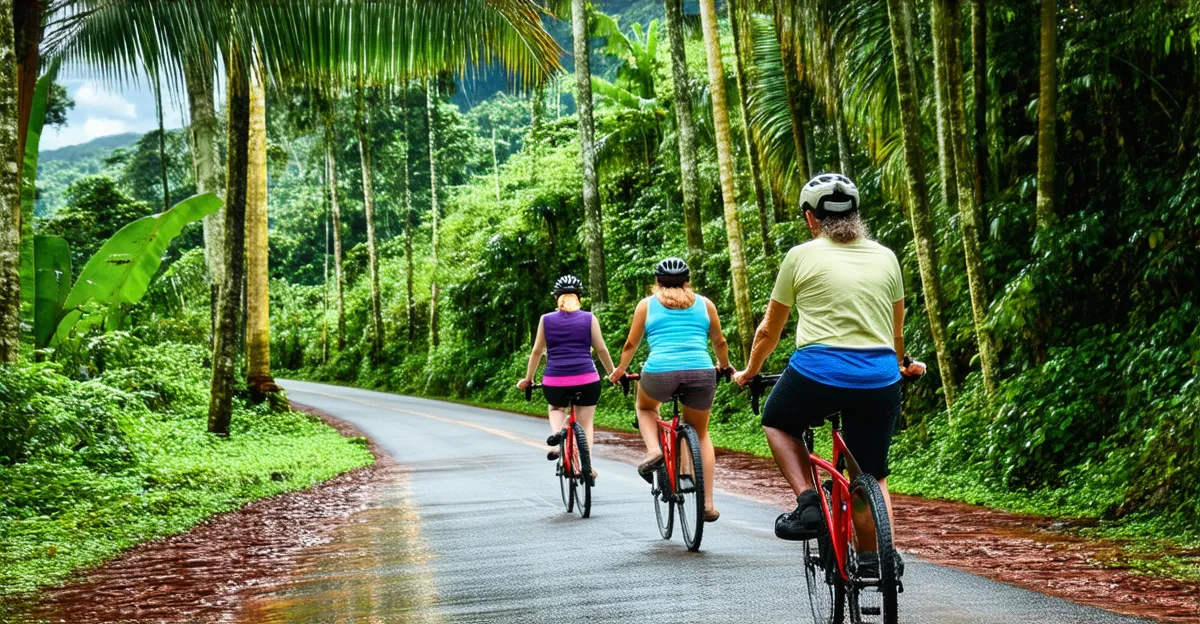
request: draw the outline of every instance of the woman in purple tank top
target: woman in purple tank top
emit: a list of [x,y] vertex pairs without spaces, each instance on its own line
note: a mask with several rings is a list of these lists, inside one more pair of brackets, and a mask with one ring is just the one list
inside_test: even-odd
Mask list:
[[[544,354],[547,361],[542,380],[544,395],[549,404],[549,420],[552,434],[561,431],[567,417],[568,397],[578,394],[579,398],[575,403],[577,419],[584,428],[589,448],[593,445],[593,419],[601,388],[600,378],[592,358],[593,349],[609,374],[614,370],[613,362],[604,342],[598,320],[590,313],[579,309],[582,283],[577,277],[566,275],[556,281],[553,293],[558,309],[542,316],[528,364],[526,376],[516,384],[522,390],[530,384]],[[547,458],[554,461],[559,457],[556,449],[548,453]]]

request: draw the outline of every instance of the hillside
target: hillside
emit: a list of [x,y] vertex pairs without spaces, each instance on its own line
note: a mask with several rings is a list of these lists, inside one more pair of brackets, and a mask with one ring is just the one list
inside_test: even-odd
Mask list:
[[[63,194],[71,184],[82,177],[103,173],[107,171],[103,161],[116,149],[129,148],[136,144],[141,135],[136,133],[125,133],[97,138],[85,143],[39,152],[38,175],[37,182],[38,194],[35,206],[35,215],[43,218],[53,214],[63,202]],[[116,170],[108,172],[115,177]]]

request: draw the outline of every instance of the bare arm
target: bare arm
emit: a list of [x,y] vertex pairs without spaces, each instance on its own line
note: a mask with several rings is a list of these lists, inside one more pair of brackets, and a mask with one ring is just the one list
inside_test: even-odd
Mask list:
[[926,370],[925,364],[918,361],[912,361],[909,365],[905,366],[906,349],[903,334],[903,330],[905,314],[904,300],[894,302],[893,316],[894,320],[894,346],[901,374],[907,377],[916,377],[922,375]]
[[772,299],[769,304],[764,318],[756,330],[753,347],[745,369],[735,375],[735,380],[739,385],[743,385],[760,372],[764,361],[777,346],[787,323],[791,311],[791,307]]
[[591,327],[591,335],[592,347],[603,366],[608,374],[612,374],[615,368],[605,342],[598,319],[593,315],[593,319]]
[[710,323],[709,338],[712,344],[717,357],[717,368],[723,371],[729,368],[728,349],[727,341],[724,336],[718,314],[714,304],[709,299],[705,298],[706,307]]
[[620,363],[614,371],[610,374],[609,379],[615,383],[624,375],[635,354],[644,334],[648,310],[648,300],[643,300],[636,306],[628,337],[622,349]]
[[539,320],[538,330],[530,356],[527,368],[526,376],[517,383],[518,387],[523,389],[531,383],[546,349],[546,345],[543,322]]

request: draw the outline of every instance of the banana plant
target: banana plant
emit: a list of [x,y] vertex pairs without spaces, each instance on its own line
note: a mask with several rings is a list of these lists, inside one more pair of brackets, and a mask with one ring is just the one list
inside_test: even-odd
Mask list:
[[[69,293],[61,300],[49,293],[37,295],[49,309],[44,314],[44,322],[56,328],[51,336],[47,330],[46,346],[51,346],[101,326],[112,327],[119,318],[122,307],[136,303],[141,299],[159,268],[166,248],[185,226],[219,210],[223,202],[214,194],[206,193],[186,199],[165,212],[141,218],[126,225],[113,235],[87,262]],[[47,264],[53,266],[50,256],[62,253],[54,243],[46,243]],[[48,290],[61,287],[62,281],[51,283],[49,274],[45,274],[44,282]]]
[[36,259],[35,244],[32,225],[36,190],[35,186],[39,144],[48,104],[48,96],[54,77],[57,73],[58,63],[54,62],[46,73],[37,81],[34,92],[32,109],[26,135],[27,139],[25,150],[20,193],[21,213],[20,249],[21,315],[23,325],[33,325],[36,303],[35,291]]

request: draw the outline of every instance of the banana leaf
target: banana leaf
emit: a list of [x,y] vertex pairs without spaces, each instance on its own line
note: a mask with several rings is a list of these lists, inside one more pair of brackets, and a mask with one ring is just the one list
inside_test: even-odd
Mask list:
[[57,236],[35,236],[34,241],[35,290],[34,323],[35,348],[42,348],[47,346],[54,333],[58,321],[61,317],[61,311],[71,289],[71,259],[69,246],[66,240]]
[[[122,305],[134,304],[141,299],[159,268],[166,248],[185,226],[217,211],[223,203],[215,194],[207,193],[186,199],[165,212],[139,219],[125,226],[110,238],[88,261],[63,305],[63,318],[58,324],[53,341],[57,342],[67,339],[73,333],[82,334],[94,328],[106,325],[106,319],[119,319]],[[91,312],[98,307],[101,312]]]
[[47,108],[49,90],[57,71],[58,63],[51,66],[49,71],[37,81],[33,96],[32,108],[29,121],[22,173],[20,201],[20,261],[19,270],[21,294],[21,317],[23,326],[31,327],[35,324],[36,274],[34,239],[32,226],[36,191],[36,178],[39,144]]

